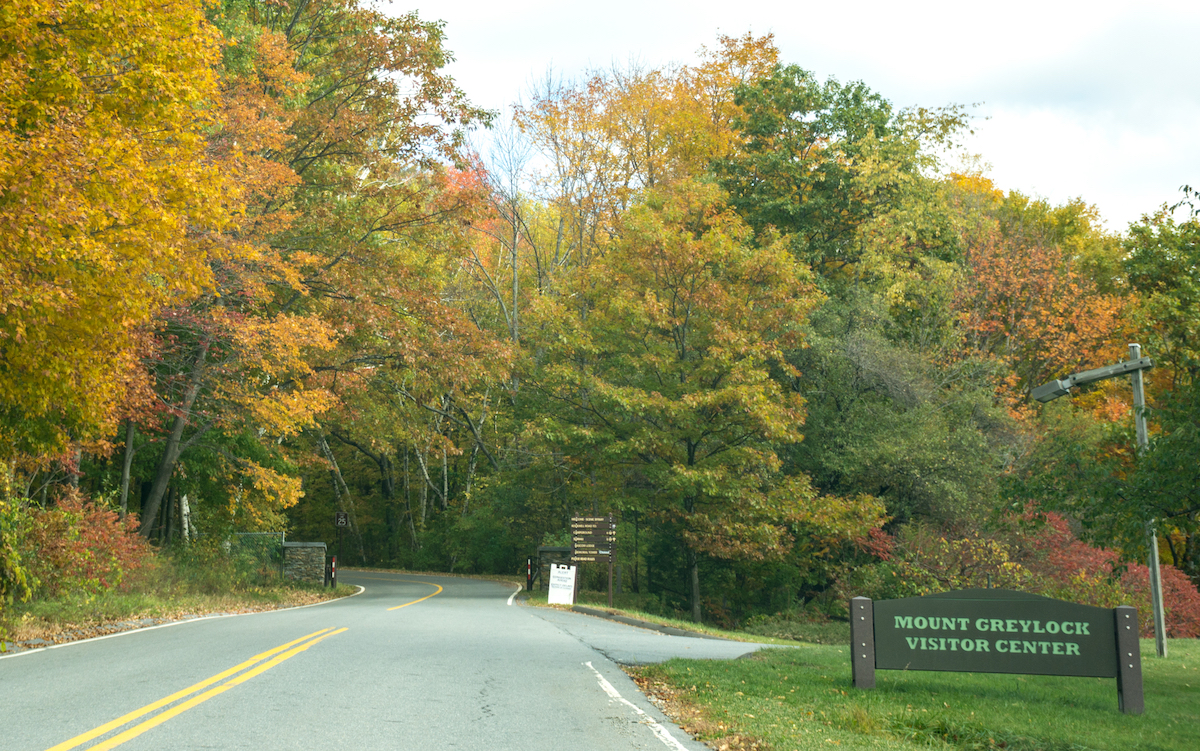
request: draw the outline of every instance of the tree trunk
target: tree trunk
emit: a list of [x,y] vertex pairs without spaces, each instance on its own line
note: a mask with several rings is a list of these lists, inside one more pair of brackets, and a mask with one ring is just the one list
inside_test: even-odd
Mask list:
[[171,542],[173,525],[173,517],[175,510],[175,495],[178,491],[173,488],[169,488],[166,494],[166,508],[165,506],[159,537],[160,542],[168,544]]
[[442,510],[445,511],[448,509],[448,467],[447,452],[445,448],[442,449]]
[[324,435],[319,435],[319,447],[330,465],[335,497],[341,510],[347,513],[351,529],[358,546],[362,565],[366,565],[365,551],[361,534],[356,521],[356,516],[351,495],[348,486],[345,482],[335,458]]
[[[436,495],[443,493],[434,483],[429,473],[428,464],[425,453],[420,450],[416,450],[416,455],[424,483],[421,496],[421,514],[422,526],[424,526],[427,516],[428,490],[432,489]],[[442,502],[443,510],[447,504],[444,494],[442,495]]]
[[412,550],[416,551],[420,549],[420,542],[415,523],[415,519],[411,505],[411,494],[409,456],[409,451],[406,447],[404,462],[404,492],[406,509],[412,541]]
[[634,534],[634,550],[632,586],[634,592],[640,595],[639,563],[640,559],[639,542],[639,513],[635,510],[633,514]]
[[698,624],[701,623],[701,614],[700,589],[698,567],[698,556],[694,550],[689,549],[687,553],[687,561],[690,575],[692,615],[693,621]]
[[515,212],[512,227],[511,255],[512,273],[512,296],[511,339],[515,346],[519,343],[518,303],[519,289],[518,259],[519,227]]
[[479,452],[479,444],[474,445],[468,465],[466,476],[465,487],[462,495],[463,499],[463,504],[460,516],[465,518],[468,512],[470,500],[473,478],[477,464],[477,460]]
[[188,424],[191,410],[204,382],[207,353],[211,343],[206,339],[201,342],[193,367],[192,374],[183,401],[176,415],[166,441],[149,496],[143,502],[141,534],[148,538],[153,528],[158,515],[160,506],[182,449],[182,436]]
[[78,490],[81,473],[82,455],[82,449],[76,448],[72,455],[71,466],[68,467],[68,483],[73,489]]
[[131,419],[126,421],[125,442],[121,481],[119,515],[122,520],[126,518],[128,510],[128,501],[131,467],[134,451],[133,445],[135,438],[135,427]]
[[181,538],[185,544],[189,543],[192,536],[190,533],[192,528],[189,500],[187,494],[182,494],[179,500],[180,522]]

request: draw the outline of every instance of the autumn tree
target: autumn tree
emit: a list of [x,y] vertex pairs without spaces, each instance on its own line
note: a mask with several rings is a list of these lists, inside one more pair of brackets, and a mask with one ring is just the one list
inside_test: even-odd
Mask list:
[[711,161],[726,156],[739,142],[731,124],[740,111],[732,97],[736,86],[764,77],[779,58],[772,36],[756,37],[749,34],[741,37],[720,36],[715,48],[701,48],[697,64],[648,69],[633,65],[592,72],[583,81],[564,81],[549,76],[532,91],[529,103],[516,107],[514,122],[550,164],[540,179],[539,195],[556,209],[558,228],[551,239],[556,255],[572,257],[572,263],[585,265],[610,237],[623,213],[636,202],[641,191],[704,175]]
[[207,157],[206,135],[216,126],[218,32],[206,19],[202,2],[100,4],[80,2],[43,3],[18,0],[0,9],[0,227],[0,458],[61,451],[67,442],[103,436],[112,429],[123,394],[125,373],[135,365],[137,329],[163,306],[212,288],[211,264],[227,251],[213,240],[239,206],[239,190]]
[[685,181],[668,190],[652,191],[622,219],[620,237],[586,270],[580,283],[583,299],[542,298],[538,313],[545,353],[537,386],[553,409],[532,430],[568,455],[576,480],[587,494],[638,497],[650,512],[678,525],[686,554],[693,619],[701,619],[698,557],[735,558],[779,557],[790,547],[794,528],[807,524],[846,533],[877,520],[877,509],[868,498],[853,502],[817,497],[804,476],[783,476],[774,447],[800,441],[804,402],[772,379],[772,368],[786,368],[782,348],[798,344],[800,323],[820,297],[805,271],[788,254],[782,243],[753,249],[748,228],[724,204],[719,190],[709,184]]
[[964,240],[967,246],[964,273],[953,304],[961,317],[966,349],[998,358],[1006,367],[1004,391],[1010,396],[1023,395],[1046,380],[1121,359],[1124,343],[1121,338],[1126,302],[1122,295],[1102,291],[1065,247],[1069,232],[1056,236],[1029,230],[1020,220],[1021,204],[1006,203],[984,214],[984,221]]
[[[424,21],[413,12],[393,18],[354,2],[331,1],[315,3],[231,3],[227,24],[278,36],[305,81],[303,93],[290,101],[286,144],[270,156],[298,178],[291,192],[262,204],[263,211],[292,212],[265,240],[274,253],[301,269],[294,285],[275,284],[272,312],[315,316],[338,331],[337,348],[311,361],[319,381],[338,401],[302,442],[329,467],[333,500],[354,512],[353,480],[340,471],[348,449],[371,459],[383,489],[382,512],[393,540],[403,524],[416,548],[432,508],[447,510],[457,498],[464,510],[476,463],[486,457],[476,428],[496,395],[488,387],[506,376],[506,348],[475,324],[459,301],[457,276],[469,247],[469,225],[486,199],[478,174],[461,157],[464,128],[487,122],[489,114],[471,106],[443,69],[449,58],[441,23]],[[420,512],[409,506],[397,515],[397,466],[408,466],[402,486],[420,491]],[[452,482],[456,459],[464,453],[465,482]]]
[[1177,208],[1189,209],[1181,222],[1167,206],[1132,225],[1124,242],[1124,272],[1135,295],[1133,318],[1144,332],[1144,353],[1152,357],[1156,367],[1148,372],[1147,397],[1149,406],[1150,440],[1147,452],[1136,453],[1132,421],[1125,410],[1121,422],[1099,427],[1063,422],[1054,435],[1073,450],[1045,458],[1044,471],[1035,478],[1059,506],[1081,520],[1091,539],[1120,548],[1127,557],[1144,556],[1146,520],[1156,519],[1163,561],[1176,565],[1196,583],[1200,583],[1200,499],[1196,491],[1198,476],[1195,459],[1200,440],[1200,387],[1196,340],[1200,284],[1200,223],[1189,190]]

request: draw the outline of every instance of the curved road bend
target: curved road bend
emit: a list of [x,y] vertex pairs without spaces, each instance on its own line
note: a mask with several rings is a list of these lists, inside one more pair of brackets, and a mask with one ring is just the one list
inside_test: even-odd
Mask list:
[[537,751],[632,749],[704,749],[662,716],[613,662],[650,663],[673,656],[732,658],[756,649],[757,645],[664,635],[573,613],[509,605],[512,586],[473,579],[343,571],[341,581],[366,587],[363,594],[314,607],[192,621],[0,658],[0,747],[6,751],[119,748],[123,751],[173,749],[515,749]]

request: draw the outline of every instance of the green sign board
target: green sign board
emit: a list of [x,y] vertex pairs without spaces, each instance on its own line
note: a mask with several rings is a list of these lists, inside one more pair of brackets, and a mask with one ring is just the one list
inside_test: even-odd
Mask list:
[[1008,590],[976,589],[912,598],[874,602],[874,623],[877,669],[894,669],[1116,677],[1117,669],[1112,611]]
[[970,589],[919,597],[874,602],[864,597],[851,600],[852,636],[856,687],[873,688],[875,669],[1031,674],[1117,678],[1121,710],[1140,714],[1142,701],[1140,659],[1138,651],[1136,610],[1129,608],[1106,609],[1057,600],[1028,593],[999,589]]

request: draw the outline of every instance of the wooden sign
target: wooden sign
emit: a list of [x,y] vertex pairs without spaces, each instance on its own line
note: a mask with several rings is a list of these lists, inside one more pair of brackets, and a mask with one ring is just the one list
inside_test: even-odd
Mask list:
[[572,560],[578,562],[610,562],[615,553],[616,537],[616,524],[612,515],[601,517],[573,517],[571,521],[572,541]]
[[1140,714],[1144,709],[1136,608],[1124,606],[1109,610],[1005,589],[968,589],[920,597],[878,601],[858,596],[850,601],[854,685],[859,688],[873,688],[875,669],[1028,674],[1117,678],[1119,708],[1125,713]]

